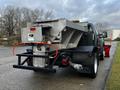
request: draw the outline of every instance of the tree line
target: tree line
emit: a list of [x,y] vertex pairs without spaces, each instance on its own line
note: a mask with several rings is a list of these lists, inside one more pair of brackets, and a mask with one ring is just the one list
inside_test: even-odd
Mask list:
[[8,37],[15,35],[20,35],[20,30],[22,27],[26,27],[27,23],[29,22],[33,22],[37,20],[40,21],[40,20],[44,20],[53,18],[53,14],[52,10],[44,11],[46,10],[35,8],[37,9],[32,9],[24,7],[23,7],[7,6],[7,7],[0,9],[0,36],[3,37],[3,36]]

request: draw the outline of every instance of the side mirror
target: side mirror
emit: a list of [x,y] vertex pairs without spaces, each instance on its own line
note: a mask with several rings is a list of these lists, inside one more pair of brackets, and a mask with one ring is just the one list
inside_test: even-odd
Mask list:
[[99,38],[107,38],[107,32],[103,32],[103,33],[98,34]]
[[107,38],[107,32],[103,32],[103,38]]

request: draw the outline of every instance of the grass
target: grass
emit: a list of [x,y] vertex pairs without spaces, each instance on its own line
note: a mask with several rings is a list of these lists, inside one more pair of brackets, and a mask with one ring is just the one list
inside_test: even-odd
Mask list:
[[117,46],[117,48],[115,53],[114,62],[113,60],[112,70],[110,74],[109,80],[108,80],[106,89],[109,90],[120,90],[120,41]]

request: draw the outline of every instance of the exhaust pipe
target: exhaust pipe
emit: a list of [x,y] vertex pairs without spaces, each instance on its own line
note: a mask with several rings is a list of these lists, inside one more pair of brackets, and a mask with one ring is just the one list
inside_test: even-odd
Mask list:
[[78,64],[72,63],[70,60],[69,65],[71,66],[75,69],[78,70],[82,70],[83,68],[84,67],[80,64]]

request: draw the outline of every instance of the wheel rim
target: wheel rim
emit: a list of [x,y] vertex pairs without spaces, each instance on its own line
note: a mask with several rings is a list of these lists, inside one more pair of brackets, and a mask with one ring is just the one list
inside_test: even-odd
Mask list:
[[94,65],[94,72],[96,75],[98,66],[97,62],[97,58],[95,58]]

